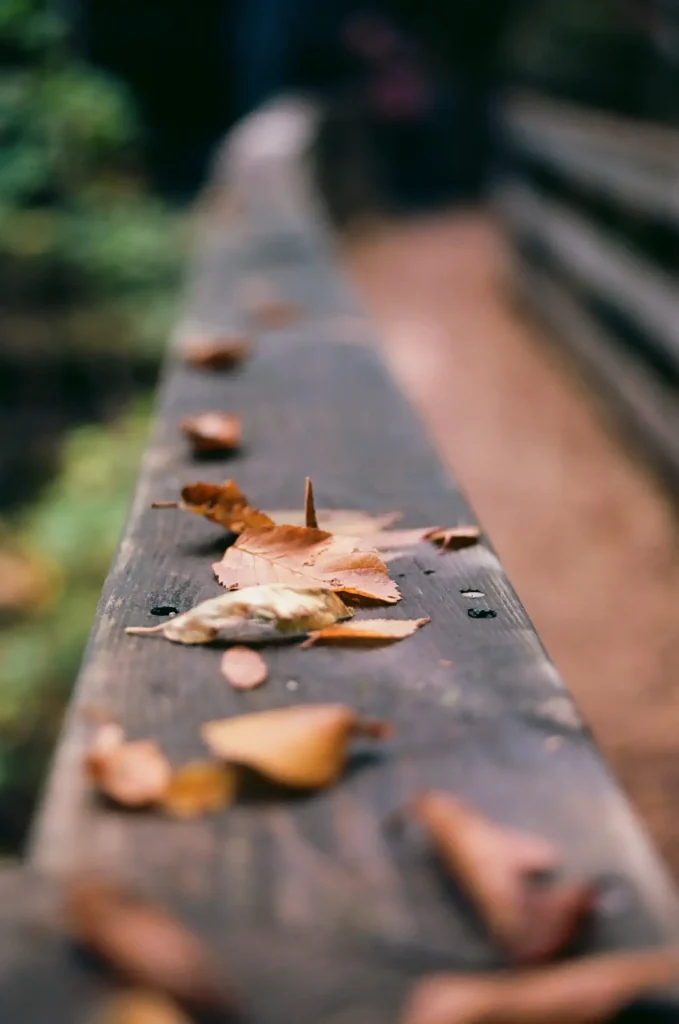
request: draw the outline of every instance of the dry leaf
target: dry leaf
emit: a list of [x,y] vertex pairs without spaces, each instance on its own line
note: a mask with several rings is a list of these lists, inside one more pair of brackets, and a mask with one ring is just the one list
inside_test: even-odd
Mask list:
[[106,735],[105,730],[110,730],[110,726],[102,726],[85,760],[85,769],[100,791],[116,803],[128,807],[142,807],[149,806],[157,801],[166,789],[171,777],[171,767],[165,755],[153,741],[116,742],[114,732],[112,743],[110,738],[102,744],[102,737]]
[[218,524],[235,533],[239,533],[246,529],[258,529],[272,526],[273,522],[266,514],[251,507],[248,500],[234,481],[228,480],[221,484],[213,484],[205,482],[198,482],[186,485],[181,491],[181,501],[153,502],[151,508],[177,508],[203,516],[210,521]]
[[344,594],[390,603],[398,602],[400,595],[396,583],[389,578],[386,566],[377,553],[357,538],[333,535],[324,531],[294,526],[279,526],[261,530],[246,530],[225,553],[223,560],[213,566],[217,579],[228,588],[264,583],[313,584],[330,588]]
[[[401,518],[401,513],[395,512],[376,514],[353,510],[341,509],[318,509],[317,514],[320,529],[339,535],[364,538],[379,534]],[[265,512],[276,525],[307,526],[305,510],[295,509],[293,510],[274,510]]]
[[234,688],[244,690],[252,689],[262,684],[268,677],[268,668],[264,659],[258,652],[243,646],[234,646],[225,652],[221,660],[221,672],[224,677]]
[[111,720],[105,720],[98,725],[85,757],[85,769],[92,779],[96,779],[101,771],[104,763],[111,753],[125,743],[125,735],[121,725]]
[[304,526],[308,528],[318,529],[318,522],[311,479],[307,477],[305,483],[304,518]]
[[149,990],[137,989],[114,994],[95,1019],[95,1024],[191,1024],[190,1020],[174,1002],[160,994]]
[[443,974],[430,976],[415,985],[400,1019],[400,1024],[597,1024],[611,1019],[616,1012],[645,994],[676,979],[679,972],[679,951],[676,947],[598,955],[539,970],[509,972],[498,974]]
[[309,637],[300,647],[307,648],[319,642],[326,643],[354,643],[374,644],[394,642],[412,635],[417,629],[431,621],[428,617],[418,619],[406,620],[367,619],[332,625],[310,633]]
[[167,995],[189,1006],[232,1009],[233,1002],[226,988],[219,980],[208,953],[199,939],[166,912],[109,880],[94,876],[77,879],[67,889],[64,909],[66,922],[74,938],[98,956],[130,982]]
[[222,412],[208,412],[191,417],[186,417],[181,420],[180,427],[191,443],[195,453],[204,453],[234,449],[240,446],[242,433],[240,416]]
[[238,335],[230,335],[218,336],[208,335],[194,338],[182,345],[185,361],[194,368],[214,370],[230,370],[238,365],[251,354],[251,344],[246,337]]
[[[519,960],[539,952],[541,956],[555,941],[542,930],[537,942],[532,941],[531,930],[540,927],[534,919],[540,908],[540,891],[531,892],[532,877],[553,869],[558,865],[558,853],[550,842],[494,824],[468,805],[446,793],[431,791],[423,794],[414,801],[412,808],[414,815],[430,836],[442,860],[476,905],[489,930],[499,943]],[[583,915],[570,906],[562,908],[573,928]],[[547,906],[551,913],[552,925],[564,942],[564,925],[554,919],[555,908]]]
[[479,527],[472,525],[449,528],[438,528],[429,531],[424,538],[441,547],[441,552],[459,550],[477,543],[481,534]]
[[235,796],[236,782],[235,777],[227,766],[210,762],[192,762],[173,772],[168,785],[160,801],[161,806],[167,813],[179,818],[192,818],[215,812],[230,804]]
[[126,633],[136,635],[162,634],[167,640],[187,644],[207,643],[215,639],[221,631],[240,626],[245,620],[273,625],[281,634],[292,634],[321,629],[341,619],[350,618],[353,613],[334,592],[326,587],[302,586],[289,586],[282,583],[245,588],[201,603],[191,610],[152,627],[126,627]]
[[340,777],[345,765],[349,741],[352,736],[366,735],[379,739],[391,734],[391,729],[386,722],[362,718],[354,709],[338,704],[306,705],[269,710],[205,723],[202,728],[201,735],[213,754],[230,763],[243,765],[280,784],[302,788],[316,788],[330,785]]

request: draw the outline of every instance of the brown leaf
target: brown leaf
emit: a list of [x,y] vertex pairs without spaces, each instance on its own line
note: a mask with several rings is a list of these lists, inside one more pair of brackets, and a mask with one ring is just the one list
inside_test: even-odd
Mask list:
[[386,566],[378,554],[356,538],[333,535],[324,531],[292,526],[280,526],[257,531],[247,529],[226,552],[222,561],[213,566],[217,579],[228,588],[264,583],[312,584],[328,587],[342,594],[390,603],[398,602],[400,595],[396,583],[389,578]]
[[252,689],[264,683],[268,675],[268,668],[264,659],[258,652],[243,646],[234,646],[226,651],[222,657],[220,666],[222,675],[234,688],[244,690]]
[[241,444],[241,419],[238,415],[221,412],[207,412],[196,416],[183,418],[180,423],[180,427],[189,440],[196,453],[202,453],[235,449]]
[[304,523],[305,527],[309,528],[318,529],[318,522],[314,499],[313,488],[311,480],[308,476],[305,482]]
[[[345,509],[319,509],[316,514],[321,529],[334,534],[363,538],[377,536],[401,517],[401,513],[393,512],[377,514]],[[304,510],[296,509],[294,510],[273,510],[266,513],[276,525],[308,526]]]
[[[443,862],[476,905],[492,935],[518,959],[552,946],[551,937],[543,933],[537,943],[532,942],[533,914],[540,906],[539,894],[530,895],[531,877],[556,868],[559,854],[550,842],[495,824],[461,801],[444,792],[431,791],[422,794],[413,802],[412,811],[432,840]],[[553,927],[560,936],[566,929],[553,920]],[[574,925],[572,908],[564,908],[567,917]]]
[[190,611],[152,627],[126,627],[126,633],[136,635],[163,634],[167,640],[187,644],[199,644],[211,642],[224,630],[240,628],[244,621],[273,625],[282,634],[300,633],[322,628],[339,620],[351,617],[353,613],[332,590],[326,587],[291,586],[280,583],[254,587],[248,587],[201,603]]
[[165,755],[153,741],[145,740],[105,743],[102,748],[102,737],[109,726],[102,726],[94,745],[85,759],[85,769],[100,791],[116,803],[128,807],[145,807],[155,803],[166,790],[171,776],[171,767]]
[[280,299],[270,299],[249,304],[251,314],[263,328],[276,329],[292,326],[301,319],[302,309],[298,304]]
[[182,818],[192,818],[215,812],[230,804],[235,796],[236,784],[235,776],[225,765],[208,762],[192,762],[173,772],[168,785],[160,800],[161,807],[170,815]]
[[85,769],[92,779],[96,779],[102,771],[106,759],[110,757],[111,753],[121,747],[125,742],[125,735],[121,726],[117,723],[110,720],[100,720],[85,757]]
[[424,538],[441,547],[441,552],[461,549],[476,544],[480,538],[481,533],[479,527],[472,525],[449,528],[436,528],[429,531]]
[[569,946],[595,908],[597,893],[595,884],[578,881],[558,881],[544,884],[527,885],[526,895],[525,927],[515,946],[515,958],[526,964],[547,963]]
[[251,354],[251,344],[245,336],[235,335],[229,336],[207,335],[203,337],[199,336],[191,339],[182,346],[185,360],[189,365],[195,368],[221,371],[233,369]]
[[221,484],[213,484],[205,482],[198,482],[186,485],[181,491],[181,500],[177,502],[152,502],[152,508],[178,508],[203,516],[209,520],[235,533],[240,533],[247,529],[254,530],[273,526],[273,521],[266,514],[251,507],[248,500],[234,481],[228,480]]
[[164,994],[189,1006],[230,1009],[234,1004],[226,988],[219,979],[208,952],[198,938],[162,909],[143,899],[114,882],[94,875],[77,879],[67,887],[64,911],[67,925],[74,938],[102,959],[119,974],[130,982]]
[[321,630],[311,632],[308,638],[300,647],[307,648],[319,642],[326,643],[343,643],[376,644],[393,642],[411,636],[417,629],[431,621],[428,617],[410,620],[364,619],[328,626]]
[[190,1020],[175,1003],[161,994],[142,989],[135,989],[117,993],[109,1000],[95,1018],[95,1024],[191,1024]]
[[230,763],[244,765],[279,784],[302,788],[316,788],[328,786],[340,777],[346,761],[349,740],[352,736],[365,735],[379,739],[391,734],[391,728],[386,722],[362,718],[354,709],[338,704],[306,705],[275,709],[204,723],[200,734],[214,755]]
[[448,974],[432,975],[416,984],[409,997],[399,1024],[597,1024],[611,1019],[616,1012],[643,995],[674,980],[679,973],[679,949],[675,948],[629,951],[593,956],[546,968],[491,974]]

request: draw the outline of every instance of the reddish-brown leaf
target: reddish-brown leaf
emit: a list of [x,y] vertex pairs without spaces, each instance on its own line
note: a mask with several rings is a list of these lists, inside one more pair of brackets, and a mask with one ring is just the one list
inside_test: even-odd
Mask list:
[[192,762],[173,772],[168,785],[160,800],[160,804],[167,813],[175,817],[192,818],[215,812],[230,804],[235,796],[236,780],[233,772],[226,765],[209,762]]
[[410,620],[364,619],[335,624],[310,633],[308,638],[300,647],[307,648],[317,643],[340,643],[374,645],[394,642],[413,635],[417,629],[431,621],[428,617]]
[[242,433],[240,416],[222,412],[208,412],[191,417],[186,417],[180,421],[180,427],[189,440],[196,453],[203,453],[236,449],[240,445]]
[[66,923],[74,938],[97,955],[123,977],[133,983],[167,995],[189,1006],[229,1009],[233,1008],[233,1000],[218,975],[207,951],[197,937],[165,911],[108,879],[93,876],[76,879],[68,887],[64,906]]
[[95,1017],[94,1024],[191,1024],[190,1020],[174,1002],[161,994],[142,989],[134,989],[117,993],[108,1000]]
[[205,517],[210,521],[218,524],[235,533],[240,533],[246,530],[256,530],[273,526],[273,521],[264,513],[252,508],[247,498],[234,481],[228,480],[221,484],[202,482],[188,484],[182,489],[180,501],[166,502],[153,502],[152,508],[179,508]]
[[234,646],[226,651],[221,660],[221,671],[223,676],[234,688],[244,690],[252,689],[264,683],[268,675],[268,667],[263,657],[256,651],[243,646]]
[[611,1019],[615,1013],[645,994],[676,979],[679,974],[679,949],[675,948],[622,952],[589,957],[547,968],[491,974],[449,974],[433,975],[416,984],[408,999],[399,1024],[600,1024]]
[[213,566],[218,581],[228,588],[233,588],[268,583],[323,586],[344,594],[393,604],[401,598],[396,583],[389,578],[386,566],[376,551],[368,547],[356,538],[333,535],[324,531],[303,527],[279,526],[266,529],[245,531],[225,553],[223,560]]
[[235,335],[206,335],[193,338],[183,344],[182,349],[185,360],[189,365],[195,368],[220,371],[233,369],[251,354],[251,343],[245,336]]
[[128,807],[143,807],[152,805],[160,799],[169,784],[171,773],[171,767],[165,755],[153,741],[141,740],[130,742],[120,742],[120,735],[115,732],[118,726],[101,726],[85,761],[85,769],[99,790],[117,804]]
[[264,711],[205,723],[200,731],[203,739],[214,755],[230,763],[243,765],[280,784],[302,788],[321,788],[336,782],[344,768],[351,736],[364,735],[379,739],[391,734],[391,727],[385,722],[364,718],[347,706],[330,704],[295,706]]

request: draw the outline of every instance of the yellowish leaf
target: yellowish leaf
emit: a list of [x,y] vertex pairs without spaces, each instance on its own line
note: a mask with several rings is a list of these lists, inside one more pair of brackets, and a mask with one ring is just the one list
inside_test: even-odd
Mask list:
[[282,634],[300,633],[322,628],[343,619],[351,617],[353,613],[329,587],[307,586],[294,586],[283,584],[268,584],[238,590],[201,603],[191,610],[152,627],[126,627],[126,633],[136,635],[162,634],[165,638],[177,643],[192,644],[207,643],[215,639],[221,631],[241,626],[246,621],[272,625]]
[[222,675],[236,689],[247,690],[255,688],[267,680],[268,668],[264,659],[258,652],[243,646],[234,646],[225,652],[221,660],[220,666]]
[[210,762],[192,762],[173,772],[168,785],[160,800],[161,807],[170,815],[181,818],[192,818],[215,812],[230,804],[235,796],[236,781],[232,771],[227,766]]
[[180,427],[191,443],[193,450],[197,453],[204,453],[229,450],[239,447],[242,433],[240,416],[223,412],[206,412],[195,416],[183,418],[180,422]]
[[191,1024],[190,1020],[174,1002],[161,994],[149,990],[134,989],[117,993],[109,999],[95,1017],[95,1024]]
[[349,622],[328,626],[321,630],[311,632],[308,639],[300,646],[307,648],[317,643],[379,644],[394,642],[410,636],[420,627],[430,622],[429,617],[410,620],[372,619],[353,620]]
[[306,705],[275,709],[205,723],[200,733],[214,755],[230,763],[247,766],[279,784],[302,788],[317,788],[330,785],[340,777],[346,761],[349,741],[352,736],[365,735],[378,739],[391,734],[391,728],[384,722],[363,718],[351,707],[331,705]]
[[313,584],[330,588],[342,594],[389,603],[396,603],[401,598],[396,583],[389,578],[386,566],[376,551],[368,547],[358,538],[340,536],[304,527],[281,526],[260,530],[246,530],[225,553],[222,562],[214,564],[214,571],[220,583],[229,588],[252,585],[258,583]]
[[228,480],[221,484],[198,482],[186,485],[181,491],[181,500],[173,501],[153,502],[151,508],[177,508],[197,514],[235,533],[240,533],[246,529],[256,529],[273,526],[273,522],[266,514],[251,507],[248,500],[234,481]]

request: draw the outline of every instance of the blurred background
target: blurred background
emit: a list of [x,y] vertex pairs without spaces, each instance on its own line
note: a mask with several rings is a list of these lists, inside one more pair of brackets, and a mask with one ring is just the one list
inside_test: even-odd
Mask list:
[[554,659],[674,869],[679,869],[672,800],[677,765],[672,694],[678,658],[674,610],[679,593],[679,539],[674,502],[678,451],[679,303],[675,282],[679,220],[679,3],[674,0],[230,0],[50,0],[5,0],[0,5],[0,821],[0,850],[17,851],[25,834],[137,473],[160,360],[176,312],[189,245],[192,201],[209,173],[211,153],[233,125],[279,94],[300,92],[317,97],[323,112],[312,155],[314,172],[346,264],[378,322],[388,361],[423,414],[445,460],[466,489]]

